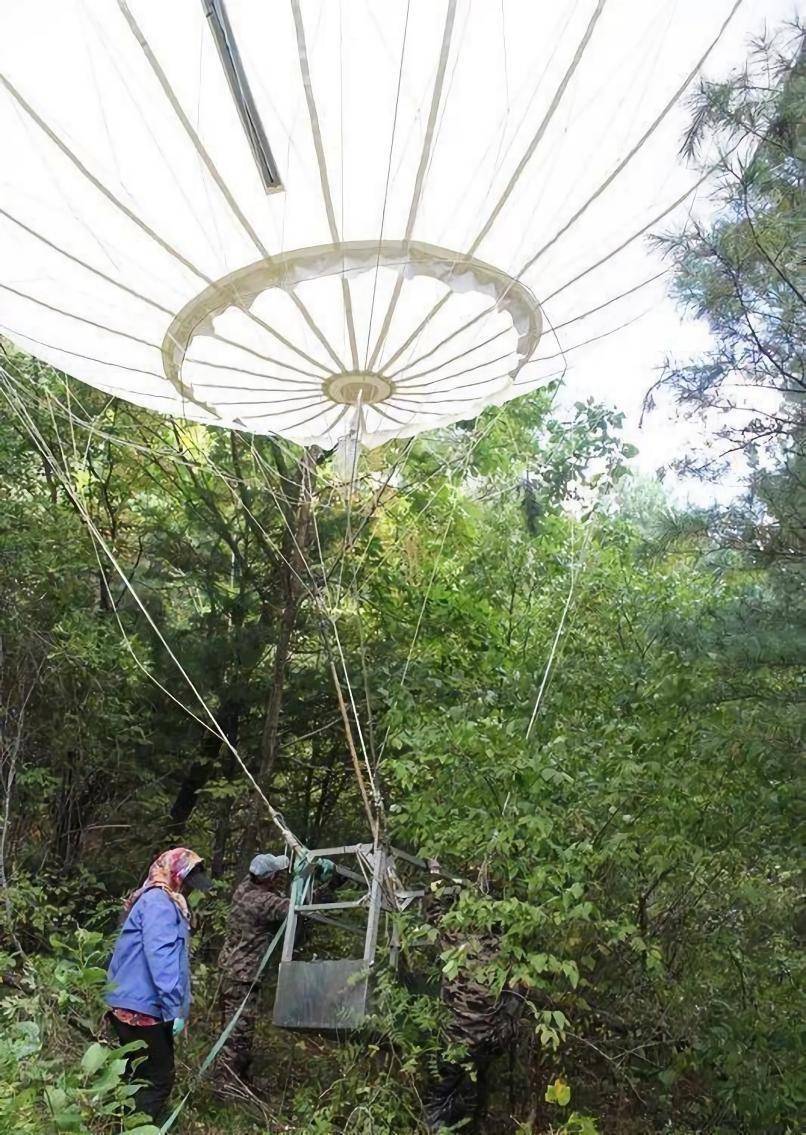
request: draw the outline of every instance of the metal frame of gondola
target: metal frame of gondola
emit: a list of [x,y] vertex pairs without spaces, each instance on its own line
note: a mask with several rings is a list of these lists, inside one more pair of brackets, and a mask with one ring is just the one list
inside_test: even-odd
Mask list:
[[[426,862],[399,849],[367,843],[310,849],[298,863],[292,890],[277,984],[273,1018],[275,1025],[294,1030],[333,1032],[347,1031],[364,1025],[371,1010],[372,991],[382,913],[402,913],[424,897],[426,886],[405,886],[399,877],[404,866],[424,873],[428,868]],[[300,917],[350,932],[363,938],[363,951],[361,957],[305,960],[295,957]],[[313,888],[313,881],[323,860],[335,861],[335,872],[342,878],[358,884],[364,891],[358,898],[317,901]],[[394,969],[398,964],[399,940],[393,925],[389,937],[389,964]],[[357,912],[364,916],[360,922],[348,916]],[[357,869],[341,861],[352,858]]]

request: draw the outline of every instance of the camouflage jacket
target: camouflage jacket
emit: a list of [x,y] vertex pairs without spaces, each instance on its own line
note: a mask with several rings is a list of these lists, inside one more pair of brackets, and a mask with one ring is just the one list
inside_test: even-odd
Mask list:
[[233,896],[226,939],[219,958],[219,966],[224,976],[231,980],[249,982],[254,978],[264,952],[289,910],[289,899],[264,886],[257,885],[247,876],[236,889]]
[[449,1010],[448,1037],[454,1043],[463,1045],[471,1058],[503,1050],[514,1038],[519,1010],[519,1000],[507,987],[499,994],[475,979],[473,972],[496,961],[500,950],[498,936],[492,932],[470,933],[445,928],[443,918],[455,901],[455,894],[436,891],[427,896],[425,906],[426,921],[437,928],[440,953],[462,947],[462,966],[454,978],[443,977],[440,997]]

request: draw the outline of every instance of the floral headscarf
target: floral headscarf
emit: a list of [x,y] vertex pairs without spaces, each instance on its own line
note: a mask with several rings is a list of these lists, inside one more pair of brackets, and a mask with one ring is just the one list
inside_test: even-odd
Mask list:
[[139,898],[149,889],[158,888],[163,890],[175,903],[184,917],[189,920],[190,916],[189,908],[181,889],[183,881],[192,870],[202,862],[202,858],[190,849],[180,847],[167,850],[158,856],[149,869],[146,880],[141,886],[130,893],[124,901],[124,907],[127,913]]

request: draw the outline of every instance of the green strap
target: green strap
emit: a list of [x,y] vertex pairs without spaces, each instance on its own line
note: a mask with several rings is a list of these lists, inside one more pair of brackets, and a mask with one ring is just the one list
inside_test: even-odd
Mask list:
[[285,919],[266,950],[248,990],[241,1003],[205,1058],[196,1074],[194,1082],[171,1114],[159,1130],[162,1135],[171,1129],[187,1103],[198,1082],[214,1062],[228,1039],[241,1016],[254,989],[261,977],[274,951],[284,935],[287,919]]

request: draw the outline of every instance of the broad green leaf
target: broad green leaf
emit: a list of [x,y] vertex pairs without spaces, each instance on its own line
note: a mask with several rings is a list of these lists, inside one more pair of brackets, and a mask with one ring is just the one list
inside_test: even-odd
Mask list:
[[111,1054],[113,1050],[105,1045],[95,1042],[85,1051],[81,1061],[81,1067],[87,1074],[91,1075],[97,1072],[105,1063]]

